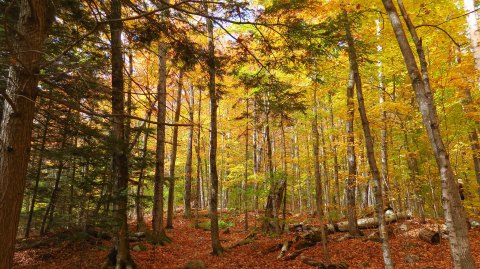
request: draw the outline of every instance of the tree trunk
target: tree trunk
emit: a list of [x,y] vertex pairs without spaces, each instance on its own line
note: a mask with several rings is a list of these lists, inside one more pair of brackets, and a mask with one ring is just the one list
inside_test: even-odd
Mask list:
[[[383,69],[383,62],[379,60],[377,64],[379,68],[378,74],[379,84],[379,103],[382,107],[381,116],[380,121],[381,119],[381,164],[382,186],[382,190],[387,200],[387,204],[392,207],[389,194],[390,192],[389,176],[388,161],[388,150],[387,137],[388,133],[387,128],[388,127],[387,122],[388,122],[387,113],[384,106],[385,98],[385,91]],[[376,19],[376,24],[377,38],[381,39],[380,38],[381,34],[381,28],[380,21]],[[377,47],[377,52],[382,53],[383,49],[379,44]]]
[[[406,36],[395,6],[391,0],[382,0],[385,8],[388,14],[392,25],[409,74],[423,120],[436,160],[442,184],[442,191],[443,205],[445,212],[445,218],[449,234],[449,238],[454,268],[475,268],[476,266],[471,253],[466,224],[464,207],[461,203],[458,186],[450,162],[449,157],[443,142],[440,132],[438,119],[432,93],[430,89],[427,73],[427,67],[420,40],[416,36],[415,28],[409,27],[412,36],[415,42],[421,65],[423,76],[423,80],[414,55]],[[408,14],[403,14],[404,18]]]
[[[147,160],[148,138],[150,133],[149,128],[149,124],[147,124],[144,133],[142,152],[142,156],[140,169],[137,188],[136,192],[136,196],[135,203],[136,209],[137,231],[143,231],[146,229],[146,225],[144,217],[144,207],[143,203],[144,189],[144,179],[145,171],[147,164]],[[150,120],[150,113],[148,113],[147,119]]]
[[[337,150],[337,146],[336,142],[337,138],[334,132],[333,131],[330,139],[332,144],[333,163],[334,173],[334,175],[333,173],[335,184],[335,189],[336,197],[335,202],[340,209],[341,206],[340,186],[339,181],[339,170],[338,161]],[[330,121],[330,125],[332,130],[335,128],[334,119],[333,109],[332,104],[332,96],[333,95],[329,94],[329,103]]]
[[111,5],[111,19],[115,21],[110,22],[111,46],[112,84],[112,96],[111,100],[112,106],[112,114],[117,115],[112,118],[112,126],[111,133],[115,141],[113,148],[112,175],[115,182],[116,221],[117,229],[117,244],[116,268],[126,268],[127,266],[134,265],[129,252],[127,215],[128,203],[128,182],[129,178],[127,150],[128,150],[128,142],[125,138],[125,121],[124,112],[125,108],[124,101],[124,84],[123,71],[124,65],[121,39],[123,28],[123,24],[121,20],[120,22],[122,5],[121,0],[112,0]]
[[350,235],[359,237],[360,233],[357,226],[356,199],[355,190],[357,185],[356,181],[357,173],[357,168],[355,152],[354,131],[354,127],[353,123],[354,119],[354,73],[352,69],[350,71],[347,89],[347,111],[348,115],[346,123],[347,139],[347,157],[348,177],[346,189],[347,218],[349,223],[349,231]]
[[247,192],[248,184],[248,170],[249,152],[248,147],[249,139],[249,125],[248,127],[249,119],[249,101],[247,97],[246,102],[246,123],[245,144],[245,164],[244,177],[244,181],[242,185],[242,196],[244,204],[243,203],[244,211],[244,229],[247,231],[249,227],[248,222]]
[[159,70],[159,79],[157,89],[158,100],[157,101],[157,135],[155,173],[154,193],[152,226],[153,228],[153,243],[162,245],[171,241],[166,235],[163,223],[164,209],[163,193],[165,178],[165,126],[164,124],[166,120],[166,75],[167,45],[164,41],[159,41],[158,48]]
[[379,224],[379,231],[382,242],[382,246],[384,263],[385,268],[394,269],[393,261],[391,257],[390,248],[384,215],[384,204],[382,190],[382,182],[378,168],[376,163],[373,140],[366,112],[362,89],[362,84],[357,61],[357,56],[353,38],[350,29],[350,24],[346,10],[343,11],[345,22],[346,37],[347,39],[350,65],[354,77],[358,103],[358,109],[362,124],[365,140],[367,158],[373,180],[375,185],[374,189],[375,193],[375,206],[377,213]]
[[26,181],[27,166],[29,158],[36,98],[39,90],[37,87],[44,41],[53,18],[53,8],[50,1],[42,0],[23,0],[18,2],[19,14],[16,25],[12,27],[12,57],[5,94],[9,97],[10,101],[4,103],[0,135],[0,198],[0,219],[5,220],[0,222],[0,261],[0,268],[12,268],[14,247],[18,226],[21,207]]
[[[167,215],[167,221],[166,228],[173,229],[174,200],[175,182],[175,168],[177,152],[178,134],[178,126],[173,126],[172,145],[172,149],[170,157],[169,176],[168,206]],[[176,99],[176,105],[174,118],[174,122],[177,124],[180,118],[181,108],[181,98],[183,87],[183,76],[184,70],[180,69],[177,94]]]
[[[475,0],[464,0],[464,10],[468,13],[467,18],[469,36],[471,43],[471,48],[473,52],[475,68],[478,72],[480,69],[480,33],[478,28],[477,15],[475,11],[476,6],[475,5]],[[477,76],[477,85],[480,84],[480,78]]]
[[[208,37],[208,59],[207,66],[208,64],[209,81],[208,85],[210,101],[210,151],[209,155],[210,165],[210,178],[211,182],[210,201],[210,211],[212,251],[214,255],[220,255],[223,251],[220,241],[219,235],[218,218],[217,208],[218,206],[218,183],[217,160],[217,111],[218,105],[215,79],[216,73],[215,51],[213,33],[213,23],[211,19],[206,18]],[[205,11],[208,15],[209,12],[207,3],[204,1]]]
[[316,206],[317,216],[319,220],[321,233],[323,254],[325,261],[329,262],[329,256],[328,252],[327,245],[326,235],[323,222],[324,216],[323,205],[322,184],[320,171],[319,148],[319,142],[318,119],[317,104],[316,89],[314,89],[313,105],[313,109],[314,117],[312,124],[312,128],[314,143],[313,147],[314,163],[315,174]]
[[191,202],[192,180],[192,170],[193,150],[193,142],[194,128],[193,124],[194,120],[194,89],[192,84],[190,81],[189,90],[189,120],[192,125],[189,128],[186,159],[185,166],[185,187],[184,206],[185,210],[184,213],[185,217],[189,218],[192,216],[191,207]]

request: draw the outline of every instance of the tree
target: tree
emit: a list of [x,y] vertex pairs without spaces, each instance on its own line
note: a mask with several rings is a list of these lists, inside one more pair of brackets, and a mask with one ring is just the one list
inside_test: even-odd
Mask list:
[[135,267],[135,264],[130,257],[128,235],[127,212],[128,196],[128,182],[129,178],[127,153],[128,149],[128,142],[125,136],[125,127],[124,80],[123,71],[124,67],[122,39],[123,22],[121,20],[121,15],[122,5],[121,0],[112,0],[111,5],[111,20],[110,24],[111,44],[112,85],[112,96],[111,100],[112,106],[112,114],[115,115],[112,120],[112,127],[111,131],[115,144],[113,148],[112,173],[115,184],[114,189],[115,193],[116,211],[115,215],[117,228],[116,257],[115,268],[125,269]]
[[[397,12],[396,8],[391,0],[382,0],[384,6],[388,14],[408,72],[420,111],[422,115],[423,123],[427,132],[432,149],[433,149],[442,184],[442,189],[443,207],[445,211],[445,218],[449,234],[449,238],[454,268],[476,268],[475,263],[472,257],[468,237],[464,209],[460,199],[458,185],[454,177],[452,166],[440,132],[438,118],[432,94],[428,77],[427,65],[420,39],[417,37],[415,29],[407,20],[407,25],[411,35],[414,40],[420,62],[422,73],[420,73],[415,57],[409,43]],[[406,12],[402,11],[403,17],[407,16]],[[403,6],[400,0],[398,5]]]
[[[205,18],[207,26],[208,42],[208,55],[207,62],[209,78],[208,86],[210,102],[210,150],[209,154],[210,168],[211,192],[210,193],[210,208],[209,212],[210,216],[211,226],[212,253],[215,255],[220,255],[223,251],[219,238],[218,215],[217,211],[218,201],[218,183],[217,160],[217,112],[218,104],[215,80],[216,73],[215,54],[215,49],[213,33],[213,24],[211,19]],[[204,2],[205,13],[209,14],[207,3]]]
[[[174,189],[175,175],[175,166],[177,155],[178,131],[178,126],[174,126],[173,129],[172,142],[172,146],[170,158],[169,177],[168,207],[167,218],[167,223],[166,228],[173,228],[173,217],[174,211],[173,213],[174,201],[174,195],[175,187]],[[184,70],[180,69],[178,81],[178,86],[176,98],[176,105],[174,118],[174,122],[176,123],[180,120],[181,106],[181,100],[183,88],[183,81]]]
[[380,237],[382,241],[382,247],[384,263],[385,268],[392,269],[394,268],[393,261],[391,257],[390,248],[386,224],[384,216],[384,205],[382,189],[382,182],[376,162],[373,139],[372,136],[364,102],[362,83],[357,58],[357,54],[354,41],[352,35],[347,11],[344,8],[343,12],[348,50],[350,66],[350,69],[353,74],[353,78],[355,82],[355,86],[357,95],[358,107],[364,135],[367,154],[367,158],[371,173],[375,186],[374,190],[375,194],[375,207],[377,214]]
[[44,0],[18,1],[18,17],[14,26],[7,30],[13,42],[11,55],[15,61],[11,61],[6,89],[2,94],[6,101],[3,107],[3,118],[0,129],[0,198],[0,218],[7,221],[2,221],[0,225],[0,243],[2,247],[0,251],[0,268],[11,268],[21,206],[26,181],[27,165],[29,157],[34,115],[35,103],[39,91],[38,87],[38,75],[42,66],[43,45],[50,27],[53,21],[54,15],[51,1]]
[[166,235],[163,223],[164,208],[163,195],[163,191],[165,179],[165,132],[166,110],[166,85],[167,73],[166,69],[167,53],[167,45],[161,38],[158,43],[158,59],[159,63],[157,93],[157,139],[155,159],[155,172],[154,195],[154,200],[152,224],[153,230],[153,239],[154,243],[162,245],[171,241]]

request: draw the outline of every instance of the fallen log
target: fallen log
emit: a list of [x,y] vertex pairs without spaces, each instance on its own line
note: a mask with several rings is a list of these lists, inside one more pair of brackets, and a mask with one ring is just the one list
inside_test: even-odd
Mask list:
[[228,247],[228,249],[232,249],[237,247],[249,244],[254,242],[255,241],[256,233],[250,233],[250,234],[246,236],[246,237],[239,241],[233,244],[232,246]]
[[293,260],[295,259],[302,254],[305,249],[301,249],[289,254],[283,258],[284,261]]
[[289,240],[283,243],[281,250],[278,256],[277,255],[277,259],[281,259],[291,246],[296,242],[302,238],[300,236],[296,236],[293,240]]
[[312,259],[307,257],[302,256],[301,258],[302,262],[308,265],[323,269],[347,269],[348,267],[348,265],[344,262],[342,262],[338,264],[326,264]]
[[[357,220],[358,228],[361,229],[374,228],[378,227],[378,220],[375,216],[370,218],[365,218],[359,219]],[[385,220],[387,224],[395,222],[400,220],[409,219],[412,217],[410,212],[398,212],[400,213],[386,214],[385,216]],[[334,225],[337,230],[338,231],[343,232],[347,232],[348,230],[348,221],[342,221],[344,222],[339,222]]]
[[431,230],[427,229],[421,229],[419,233],[419,238],[422,240],[431,244],[439,244],[440,242],[440,234]]

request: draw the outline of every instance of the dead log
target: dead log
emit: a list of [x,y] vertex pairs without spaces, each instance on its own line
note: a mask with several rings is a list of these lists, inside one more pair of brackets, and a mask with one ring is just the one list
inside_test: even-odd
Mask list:
[[[401,220],[409,219],[412,217],[410,212],[400,212],[398,213],[390,214],[386,214],[385,216],[385,220],[387,224],[395,222]],[[378,220],[375,216],[370,218],[365,218],[359,219],[357,220],[358,228],[361,229],[374,228],[378,227]],[[336,227],[337,231],[343,232],[347,232],[348,230],[348,221],[342,221],[344,222],[339,222],[335,224],[335,229]]]
[[280,252],[278,256],[277,255],[277,259],[281,259],[286,252],[287,252],[289,248],[293,243],[293,241],[291,240],[284,242],[284,244],[283,244]]
[[298,250],[289,254],[283,258],[284,261],[293,260],[295,259],[302,254],[305,249],[300,249],[302,250]]
[[440,242],[440,234],[431,230],[427,229],[421,229],[419,233],[419,238],[426,242],[430,243],[431,244],[439,244]]
[[308,265],[319,268],[324,269],[347,269],[348,267],[348,265],[344,262],[342,262],[338,264],[327,264],[311,259],[307,257],[302,256],[301,258],[302,262]]
[[250,233],[250,234],[246,236],[246,237],[230,246],[229,249],[232,249],[241,246],[249,244],[255,241],[256,233]]

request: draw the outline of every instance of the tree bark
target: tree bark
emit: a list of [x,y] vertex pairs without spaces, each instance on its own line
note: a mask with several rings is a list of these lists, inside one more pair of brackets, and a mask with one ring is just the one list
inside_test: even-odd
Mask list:
[[[476,6],[475,5],[475,0],[464,0],[464,10],[468,13],[467,18],[469,37],[471,42],[470,45],[473,52],[475,68],[478,72],[480,69],[480,33],[478,28],[477,15],[475,11]],[[477,76],[477,87],[480,83],[480,78]]]
[[[178,136],[178,126],[173,126],[172,145],[172,149],[170,157],[169,176],[168,206],[167,215],[167,223],[166,228],[173,229],[174,200],[175,182],[175,168],[177,152]],[[174,118],[174,122],[177,124],[180,118],[181,108],[181,99],[183,88],[183,78],[184,70],[180,69],[178,81],[178,87],[176,99],[176,105]]]
[[350,235],[355,236],[359,236],[360,234],[357,225],[356,200],[355,195],[356,186],[357,168],[355,151],[354,130],[354,124],[353,126],[354,118],[354,74],[353,70],[350,70],[349,78],[347,88],[347,119],[346,123],[347,139],[347,156],[348,178],[347,182],[346,191],[347,217],[349,225],[349,231]]
[[157,87],[157,93],[158,97],[157,104],[157,135],[155,173],[154,193],[152,226],[153,228],[153,243],[162,245],[171,241],[166,235],[163,223],[164,209],[163,192],[164,188],[165,176],[165,126],[164,124],[166,120],[166,84],[167,74],[166,70],[167,44],[161,40],[158,45],[159,72],[159,79]]
[[249,149],[248,145],[249,141],[249,124],[248,126],[249,120],[249,101],[247,97],[246,102],[246,118],[245,149],[245,160],[244,181],[242,185],[242,193],[244,212],[244,229],[247,231],[249,227],[248,222],[247,192],[248,184],[248,173]]
[[[189,218],[192,216],[191,207],[192,178],[192,174],[193,146],[193,142],[194,128],[192,124],[189,128],[187,147],[186,161],[185,166],[185,189],[184,204],[185,212],[184,210],[185,217]],[[189,120],[193,125],[194,120],[194,89],[192,84],[190,81],[189,90]]]
[[387,229],[384,217],[384,204],[382,190],[382,182],[378,168],[376,163],[373,140],[366,112],[362,88],[362,83],[358,66],[356,50],[350,28],[350,24],[346,10],[343,11],[345,22],[346,38],[347,38],[350,67],[353,72],[353,77],[354,77],[358,103],[358,109],[362,124],[365,140],[367,159],[372,177],[375,185],[374,187],[375,197],[375,206],[377,213],[379,224],[379,231],[382,242],[383,259],[385,268],[392,269],[395,267],[394,266],[390,251],[390,245],[389,245]]
[[29,158],[35,108],[35,103],[39,89],[37,88],[43,51],[42,47],[54,15],[53,9],[50,1],[42,0],[23,0],[18,2],[19,15],[12,34],[12,58],[5,94],[9,97],[11,102],[5,102],[3,108],[3,117],[0,129],[0,219],[5,221],[0,222],[0,261],[0,268],[11,268],[13,261],[14,245],[18,227],[20,213],[26,181],[27,166]]
[[[147,160],[148,138],[150,133],[149,128],[149,124],[147,124],[144,133],[142,152],[142,156],[137,188],[136,192],[136,196],[135,203],[136,209],[137,231],[143,231],[146,229],[146,225],[144,217],[144,207],[143,203],[144,189],[144,179],[145,171],[147,164]],[[147,119],[150,120],[150,113],[149,111]]]
[[322,184],[320,170],[319,150],[320,142],[318,127],[318,119],[317,104],[316,89],[314,89],[314,95],[313,102],[314,100],[313,108],[314,118],[312,124],[312,128],[314,143],[313,148],[315,177],[316,203],[317,216],[319,220],[321,233],[323,254],[325,261],[329,262],[329,256],[328,252],[327,245],[326,235],[323,222],[324,220],[323,201]]
[[115,192],[116,212],[115,216],[117,233],[117,243],[116,268],[127,268],[127,266],[134,266],[134,263],[130,256],[129,250],[127,217],[128,201],[128,182],[129,178],[127,150],[128,150],[128,142],[125,138],[125,126],[124,81],[123,72],[124,66],[122,42],[121,38],[123,29],[123,24],[121,20],[121,13],[122,5],[121,0],[112,0],[111,5],[111,16],[112,22],[110,22],[112,79],[112,96],[111,100],[112,108],[112,114],[118,115],[112,118],[112,126],[111,133],[115,141],[113,148],[112,175],[115,182]]
[[[208,38],[208,59],[207,66],[208,64],[209,81],[208,85],[210,101],[210,150],[209,154],[210,166],[210,178],[211,182],[210,201],[210,206],[211,234],[212,253],[215,255],[220,255],[223,251],[220,241],[219,235],[218,218],[217,208],[218,206],[218,183],[217,160],[217,111],[218,105],[215,79],[216,73],[215,50],[213,34],[213,23],[211,19],[207,18],[206,19]],[[208,6],[206,2],[204,2],[205,11],[208,15]]]
[[396,8],[391,0],[382,0],[389,17],[409,74],[423,120],[435,157],[440,175],[442,186],[442,191],[443,205],[445,212],[445,218],[449,234],[450,245],[454,268],[475,268],[476,266],[471,253],[466,224],[464,207],[461,203],[458,186],[455,180],[453,171],[439,128],[439,123],[434,102],[427,75],[427,67],[421,43],[419,39],[415,38],[416,33],[414,28],[409,27],[411,34],[414,39],[421,64],[423,79],[418,67],[415,57],[408,41],[399,17]]

